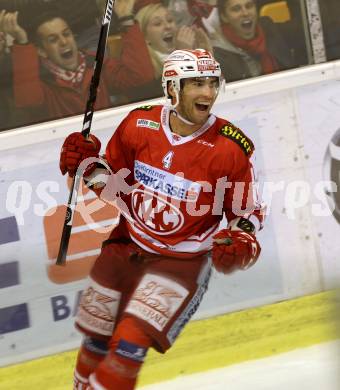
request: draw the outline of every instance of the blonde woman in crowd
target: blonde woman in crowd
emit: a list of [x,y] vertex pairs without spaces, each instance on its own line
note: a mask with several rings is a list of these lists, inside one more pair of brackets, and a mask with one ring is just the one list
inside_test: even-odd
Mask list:
[[212,48],[209,39],[204,30],[195,26],[184,26],[178,27],[170,10],[159,0],[136,0],[134,6],[135,19],[138,23],[145,39],[153,66],[154,76],[153,82],[145,84],[142,88],[134,89],[132,92],[135,100],[162,96],[162,92],[160,80],[162,72],[163,63],[166,57],[175,49],[191,49],[199,47],[212,52]]

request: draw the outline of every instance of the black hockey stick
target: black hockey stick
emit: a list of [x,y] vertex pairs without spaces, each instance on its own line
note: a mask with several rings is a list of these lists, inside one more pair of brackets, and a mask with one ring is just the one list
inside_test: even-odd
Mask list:
[[[83,122],[82,134],[84,138],[88,138],[90,132],[96,99],[100,76],[104,58],[108,34],[115,0],[107,0],[101,27],[98,45],[94,65],[93,75],[91,81],[88,98],[84,115]],[[64,265],[66,261],[66,257],[71,233],[72,226],[76,205],[78,192],[82,174],[81,172],[77,172],[74,177],[70,191],[64,224],[56,264],[59,265]]]

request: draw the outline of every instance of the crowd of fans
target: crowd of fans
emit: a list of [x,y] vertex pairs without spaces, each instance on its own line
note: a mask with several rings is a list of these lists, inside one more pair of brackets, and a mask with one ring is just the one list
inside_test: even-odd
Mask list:
[[[267,74],[308,64],[301,19],[301,15],[290,5],[290,20],[278,24],[269,17],[259,16],[260,0],[116,0],[106,56],[97,97],[96,109],[102,109],[127,103],[161,96],[161,71],[163,62],[167,55],[175,49],[203,48],[211,51],[220,63],[226,82]],[[0,130],[6,129],[83,113],[85,108],[99,34],[102,15],[106,0],[0,0]]]

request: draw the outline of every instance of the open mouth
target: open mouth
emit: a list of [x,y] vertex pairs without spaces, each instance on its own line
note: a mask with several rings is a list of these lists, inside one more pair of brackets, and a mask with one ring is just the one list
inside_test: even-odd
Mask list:
[[246,30],[251,30],[253,26],[253,21],[251,20],[245,20],[241,22],[242,29],[243,27]]
[[173,35],[172,33],[170,34],[171,33],[164,35],[163,40],[167,45],[169,45],[173,43]]
[[66,60],[71,59],[73,56],[73,52],[72,50],[68,50],[66,51],[65,51],[61,53],[61,57]]
[[209,104],[205,103],[195,103],[195,107],[198,108],[196,109],[202,112],[207,112],[209,108]]

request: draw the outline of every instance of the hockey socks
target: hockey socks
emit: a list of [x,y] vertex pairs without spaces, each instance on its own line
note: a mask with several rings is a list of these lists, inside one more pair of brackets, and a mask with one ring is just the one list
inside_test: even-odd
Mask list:
[[89,381],[88,379],[91,373],[94,372],[100,362],[104,359],[108,352],[108,344],[107,342],[90,337],[86,336],[83,341],[82,345],[78,353],[77,361],[75,370],[74,375],[74,390],[87,390],[88,388]]
[[110,343],[110,350],[106,357],[98,366],[94,373],[90,376],[89,380],[91,388],[95,390],[131,390],[135,389],[137,378],[148,349],[152,343],[151,339],[140,328],[134,318],[130,317],[124,317],[118,325],[115,331],[112,339]]

